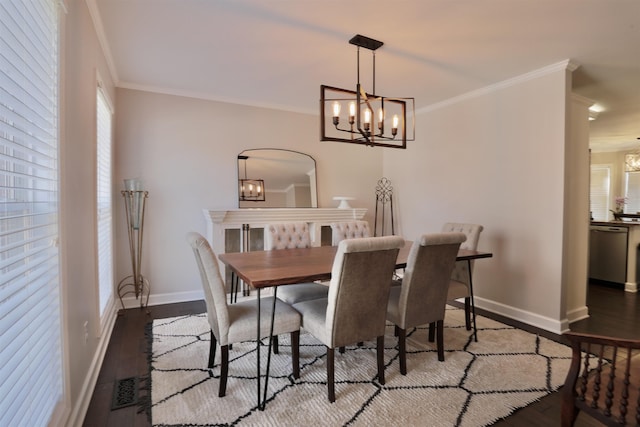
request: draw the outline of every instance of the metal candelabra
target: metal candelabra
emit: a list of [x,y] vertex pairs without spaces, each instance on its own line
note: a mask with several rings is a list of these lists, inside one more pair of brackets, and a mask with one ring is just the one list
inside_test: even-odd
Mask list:
[[[148,280],[142,275],[141,270],[142,248],[145,207],[145,203],[148,196],[148,191],[138,190],[124,190],[120,192],[124,198],[130,251],[132,267],[132,274],[122,279],[118,285],[118,296],[124,309],[123,296],[130,294],[135,294],[136,299],[140,298],[140,307],[147,307],[150,291],[150,285]],[[146,299],[143,298],[146,292]]]
[[[393,188],[389,179],[383,177],[378,182],[376,188],[376,203],[374,225],[374,236],[385,236],[385,212],[388,208],[390,217],[391,229],[391,235],[395,234],[394,224],[393,203]],[[380,225],[381,230],[378,234],[378,218],[380,212],[381,218]],[[378,209],[379,205],[381,207],[380,211]]]

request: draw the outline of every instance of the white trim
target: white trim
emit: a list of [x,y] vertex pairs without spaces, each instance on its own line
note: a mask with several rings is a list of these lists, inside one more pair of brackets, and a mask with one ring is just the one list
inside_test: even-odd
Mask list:
[[102,20],[96,0],[86,0],[87,5],[99,43],[101,47],[110,73],[114,82],[118,82],[118,78],[117,69],[114,62],[109,44],[102,24]]
[[638,291],[638,284],[634,282],[626,282],[625,285],[625,290],[626,292],[637,293]]
[[[176,303],[193,301],[204,300],[204,294],[202,290],[196,291],[187,291],[175,292],[160,294],[155,293],[150,295],[148,305],[151,306]],[[139,308],[141,303],[140,299],[136,299],[134,295],[129,297],[123,298],[122,302],[123,302],[125,309],[135,308]]]
[[475,306],[490,312],[504,316],[511,319],[545,330],[559,335],[568,330],[568,321],[565,319],[561,321],[544,316],[525,310],[510,306],[490,300],[477,297],[474,298]]
[[319,111],[303,108],[298,108],[287,105],[261,102],[245,99],[241,99],[217,96],[200,92],[159,87],[119,81],[116,86],[121,88],[168,95],[178,96],[203,100],[226,103],[259,108],[263,108],[303,114],[319,115]]
[[571,310],[567,313],[567,319],[566,319],[568,323],[572,323],[589,318],[590,317],[589,315],[588,308],[586,305],[581,307]]
[[73,407],[66,425],[68,427],[81,427],[87,412],[100,372],[108,346],[114,327],[117,316],[117,311],[112,303],[108,316],[108,320],[105,324],[104,334],[98,339],[98,344],[86,376],[81,389],[78,394],[78,398]]
[[534,79],[562,70],[567,70],[572,72],[580,66],[569,59],[565,60],[506,80],[454,97],[445,100],[416,110],[416,115],[433,111],[455,104],[485,95],[489,93],[509,87],[518,85],[530,80]]
[[[319,115],[318,110],[303,108],[298,108],[287,105],[259,102],[251,100],[217,96],[200,92],[145,85],[118,80],[114,70],[113,73],[117,87],[126,89],[205,100],[210,101],[234,104],[259,108],[264,108],[304,114]],[[425,113],[480,96],[533,79],[561,70],[575,71],[580,65],[570,59],[566,59],[557,63],[493,84],[417,109],[415,115]],[[112,65],[107,47],[103,47],[111,70]],[[95,0],[86,0],[88,4],[95,3]],[[96,28],[100,38],[101,32]]]

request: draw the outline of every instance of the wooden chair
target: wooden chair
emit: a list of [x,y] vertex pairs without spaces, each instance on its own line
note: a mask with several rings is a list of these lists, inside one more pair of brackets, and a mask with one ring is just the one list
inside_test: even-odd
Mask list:
[[[219,397],[225,396],[229,361],[229,346],[234,343],[268,337],[270,328],[273,297],[264,297],[260,299],[260,337],[256,337],[257,302],[252,300],[227,305],[224,282],[220,274],[216,257],[207,240],[200,233],[190,232],[187,236],[187,240],[193,250],[201,277],[205,298],[208,320],[211,330],[210,335],[211,339],[208,364],[208,368],[213,368],[217,342],[221,348],[221,368],[219,390]],[[299,379],[299,350],[300,314],[288,305],[276,300],[273,330],[274,335],[285,333],[290,333],[291,339],[292,363],[293,376]]]
[[404,238],[396,236],[379,237],[343,240],[338,246],[332,269],[332,275],[327,298],[301,302],[292,306],[302,314],[302,327],[323,343],[327,348],[327,379],[328,401],[335,402],[334,365],[334,350],[351,344],[377,338],[377,376],[380,383],[384,385],[384,340],[386,320],[386,311],[392,275],[394,270],[399,249],[404,246]]
[[443,333],[443,328],[450,277],[454,266],[460,244],[466,240],[464,233],[438,233],[423,235],[413,243],[408,257],[406,270],[401,285],[392,287],[387,308],[387,319],[396,325],[396,335],[398,335],[400,371],[402,375],[406,375],[406,330],[420,325],[436,323],[437,329],[437,343],[438,359],[444,362]]
[[566,427],[573,426],[580,411],[594,418],[607,426],[640,425],[640,339],[623,339],[573,332],[562,334],[570,341],[572,348],[572,361],[562,391],[561,426]]

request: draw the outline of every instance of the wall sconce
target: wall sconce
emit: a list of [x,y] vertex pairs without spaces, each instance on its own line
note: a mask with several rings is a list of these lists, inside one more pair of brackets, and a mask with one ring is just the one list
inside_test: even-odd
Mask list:
[[[321,129],[321,141],[333,141],[394,148],[406,148],[406,140],[415,140],[415,128],[414,124],[415,106],[415,98],[392,98],[377,95],[375,91],[375,50],[382,46],[382,42],[360,35],[356,35],[348,42],[357,46],[357,81],[356,90],[343,89],[321,84],[320,103]],[[371,50],[373,59],[373,85],[371,93],[366,92],[360,83],[360,46]]]

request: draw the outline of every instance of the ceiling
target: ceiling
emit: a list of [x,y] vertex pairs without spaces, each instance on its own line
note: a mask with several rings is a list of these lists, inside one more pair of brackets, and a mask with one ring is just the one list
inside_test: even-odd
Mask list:
[[[387,96],[414,97],[417,111],[450,99],[569,59],[580,67],[573,74],[573,91],[596,102],[603,110],[591,124],[590,145],[596,151],[638,145],[640,127],[640,1],[634,0],[87,0],[117,86],[258,106],[317,114],[320,84],[353,89],[356,79],[356,48],[347,42],[353,35],[360,34],[385,42],[376,53],[376,93]],[[361,81],[367,88],[371,83],[371,60],[369,50],[361,55]]]

